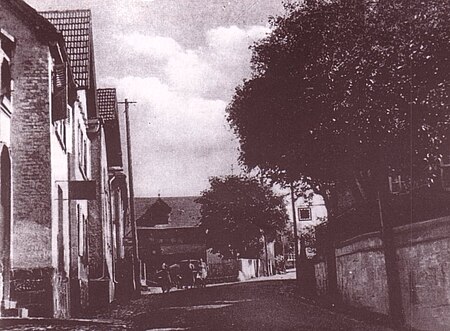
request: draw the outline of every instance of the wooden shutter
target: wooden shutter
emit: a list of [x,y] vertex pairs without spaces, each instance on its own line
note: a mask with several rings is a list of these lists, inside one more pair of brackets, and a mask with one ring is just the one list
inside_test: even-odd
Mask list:
[[52,106],[52,118],[53,122],[64,119],[68,117],[67,110],[68,101],[67,98],[67,68],[65,63],[61,64],[54,65],[53,76],[53,83]]

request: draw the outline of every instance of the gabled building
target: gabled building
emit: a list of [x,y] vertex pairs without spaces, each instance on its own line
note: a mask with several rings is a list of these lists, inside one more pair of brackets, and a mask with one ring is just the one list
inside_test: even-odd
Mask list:
[[89,307],[89,277],[94,271],[89,261],[88,240],[89,224],[94,216],[89,210],[89,200],[94,200],[101,197],[94,194],[97,177],[91,153],[92,149],[90,135],[98,129],[98,124],[95,88],[96,84],[91,17],[90,10],[71,10],[69,11],[56,11],[42,12],[41,15],[48,19],[62,35],[64,39],[71,67],[76,85],[76,101],[72,111],[70,125],[68,134],[70,143],[68,151],[69,155],[68,174],[70,185],[69,207],[70,223],[70,305],[71,315],[79,315]]
[[6,31],[5,29],[1,28],[0,33],[0,61],[1,65],[0,88],[0,202],[1,206],[0,225],[0,300],[3,310],[4,302],[9,300],[10,294],[11,245],[11,170],[10,147],[11,116],[13,111],[12,102],[12,93],[13,81],[11,75],[12,55],[13,57],[15,46],[15,38]]
[[[89,10],[71,10],[69,11],[54,11],[42,13],[64,36],[77,84],[78,99],[79,103],[78,122],[74,122],[73,138],[77,151],[72,158],[71,179],[82,189],[82,181],[95,183],[92,191],[95,197],[81,197],[88,200],[78,200],[71,205],[73,230],[71,236],[73,243],[71,250],[72,291],[71,289],[73,311],[82,312],[88,307],[93,308],[110,303],[122,294],[133,293],[126,289],[130,282],[128,269],[132,269],[124,247],[124,237],[127,231],[126,222],[128,218],[128,196],[125,176],[122,170],[122,157],[115,89],[102,89],[97,92],[96,85],[91,13]],[[73,191],[80,197],[80,192]],[[90,185],[83,185],[89,189]]]
[[138,233],[139,255],[145,266],[146,272],[144,276],[151,277],[155,270],[158,270],[163,262],[170,265],[188,259],[194,259],[198,260],[201,258],[206,261],[206,246],[203,231],[199,228],[200,220],[200,204],[195,202],[196,197],[159,197],[157,198],[135,198],[137,231]]
[[[108,90],[107,97],[103,102],[100,117],[97,107],[91,15],[89,10],[46,12],[41,15],[21,0],[0,0],[0,57],[1,65],[0,88],[0,316],[20,312],[24,315],[64,318],[83,314],[89,307],[110,302],[117,297],[117,292],[130,293],[127,288],[132,281],[130,259],[124,244],[129,226],[126,179],[122,172],[120,138],[115,91]],[[11,310],[16,305],[22,309]]]
[[108,174],[108,185],[105,194],[109,197],[108,204],[110,215],[107,226],[109,233],[105,235],[104,239],[108,248],[108,254],[111,258],[106,260],[108,273],[112,276],[109,278],[115,282],[112,285],[114,291],[107,300],[111,301],[117,298],[129,297],[134,292],[133,277],[133,250],[127,239],[133,235],[129,214],[128,193],[127,178],[123,171],[122,147],[119,122],[117,97],[115,88],[104,88],[97,90],[99,113],[102,123],[102,131],[105,139],[106,155]]
[[[2,80],[1,84],[2,122],[0,126],[0,138],[5,139],[1,154],[1,199],[3,206],[2,231],[3,235],[2,246],[2,313],[8,310],[10,301],[16,301],[19,307],[28,308],[30,315],[65,317],[69,316],[69,288],[68,277],[70,272],[69,207],[69,156],[71,144],[69,135],[72,111],[76,100],[76,90],[63,37],[52,25],[23,1],[1,0],[0,13],[2,48]],[[12,152],[9,158],[9,143]]]

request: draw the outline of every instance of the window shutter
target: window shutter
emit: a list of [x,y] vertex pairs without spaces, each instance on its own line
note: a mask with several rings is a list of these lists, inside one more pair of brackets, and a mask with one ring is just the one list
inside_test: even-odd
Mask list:
[[64,119],[68,117],[67,110],[68,101],[67,98],[67,68],[65,63],[61,64],[54,65],[53,76],[53,83],[52,106],[52,118],[53,122]]

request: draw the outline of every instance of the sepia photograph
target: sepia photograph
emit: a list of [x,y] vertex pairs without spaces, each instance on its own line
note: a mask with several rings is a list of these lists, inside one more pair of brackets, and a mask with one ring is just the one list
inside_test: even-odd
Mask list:
[[0,330],[162,331],[279,330],[306,331],[450,331],[450,1],[433,0],[0,0]]

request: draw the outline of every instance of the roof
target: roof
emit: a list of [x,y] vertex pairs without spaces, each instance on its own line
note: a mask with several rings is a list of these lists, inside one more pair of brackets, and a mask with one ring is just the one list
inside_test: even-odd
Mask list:
[[103,88],[101,89],[97,89],[98,104],[99,114],[101,118],[105,121],[115,120],[117,117],[117,103],[116,88]]
[[38,13],[38,12],[24,1],[20,0],[5,0],[4,3],[20,13],[19,17],[27,24],[32,26],[39,35],[41,37],[46,40],[55,40],[59,41],[61,39],[60,35],[55,27]]
[[91,21],[91,14],[90,10],[68,10],[66,11],[51,11],[41,12],[40,14],[53,24],[56,28],[64,37],[68,54],[69,54],[70,62],[74,75],[78,87],[90,87],[90,72],[93,59],[91,59],[92,36]]
[[101,89],[97,89],[97,101],[100,117],[104,122],[104,126],[106,145],[108,167],[115,166],[122,167],[123,165],[121,144],[119,120],[118,117],[116,88],[103,88]]
[[[169,216],[169,224],[163,227],[195,227],[199,225],[200,221],[200,204],[194,201],[199,197],[195,196],[191,196],[187,197],[162,197],[161,199],[172,209]],[[135,198],[135,214],[137,219],[144,215],[147,209],[157,201],[158,197],[153,197],[147,198],[142,197],[138,198]]]
[[172,209],[164,200],[159,197],[158,197],[155,202],[148,207],[147,210],[160,211],[161,211],[166,214],[169,214],[172,210]]

